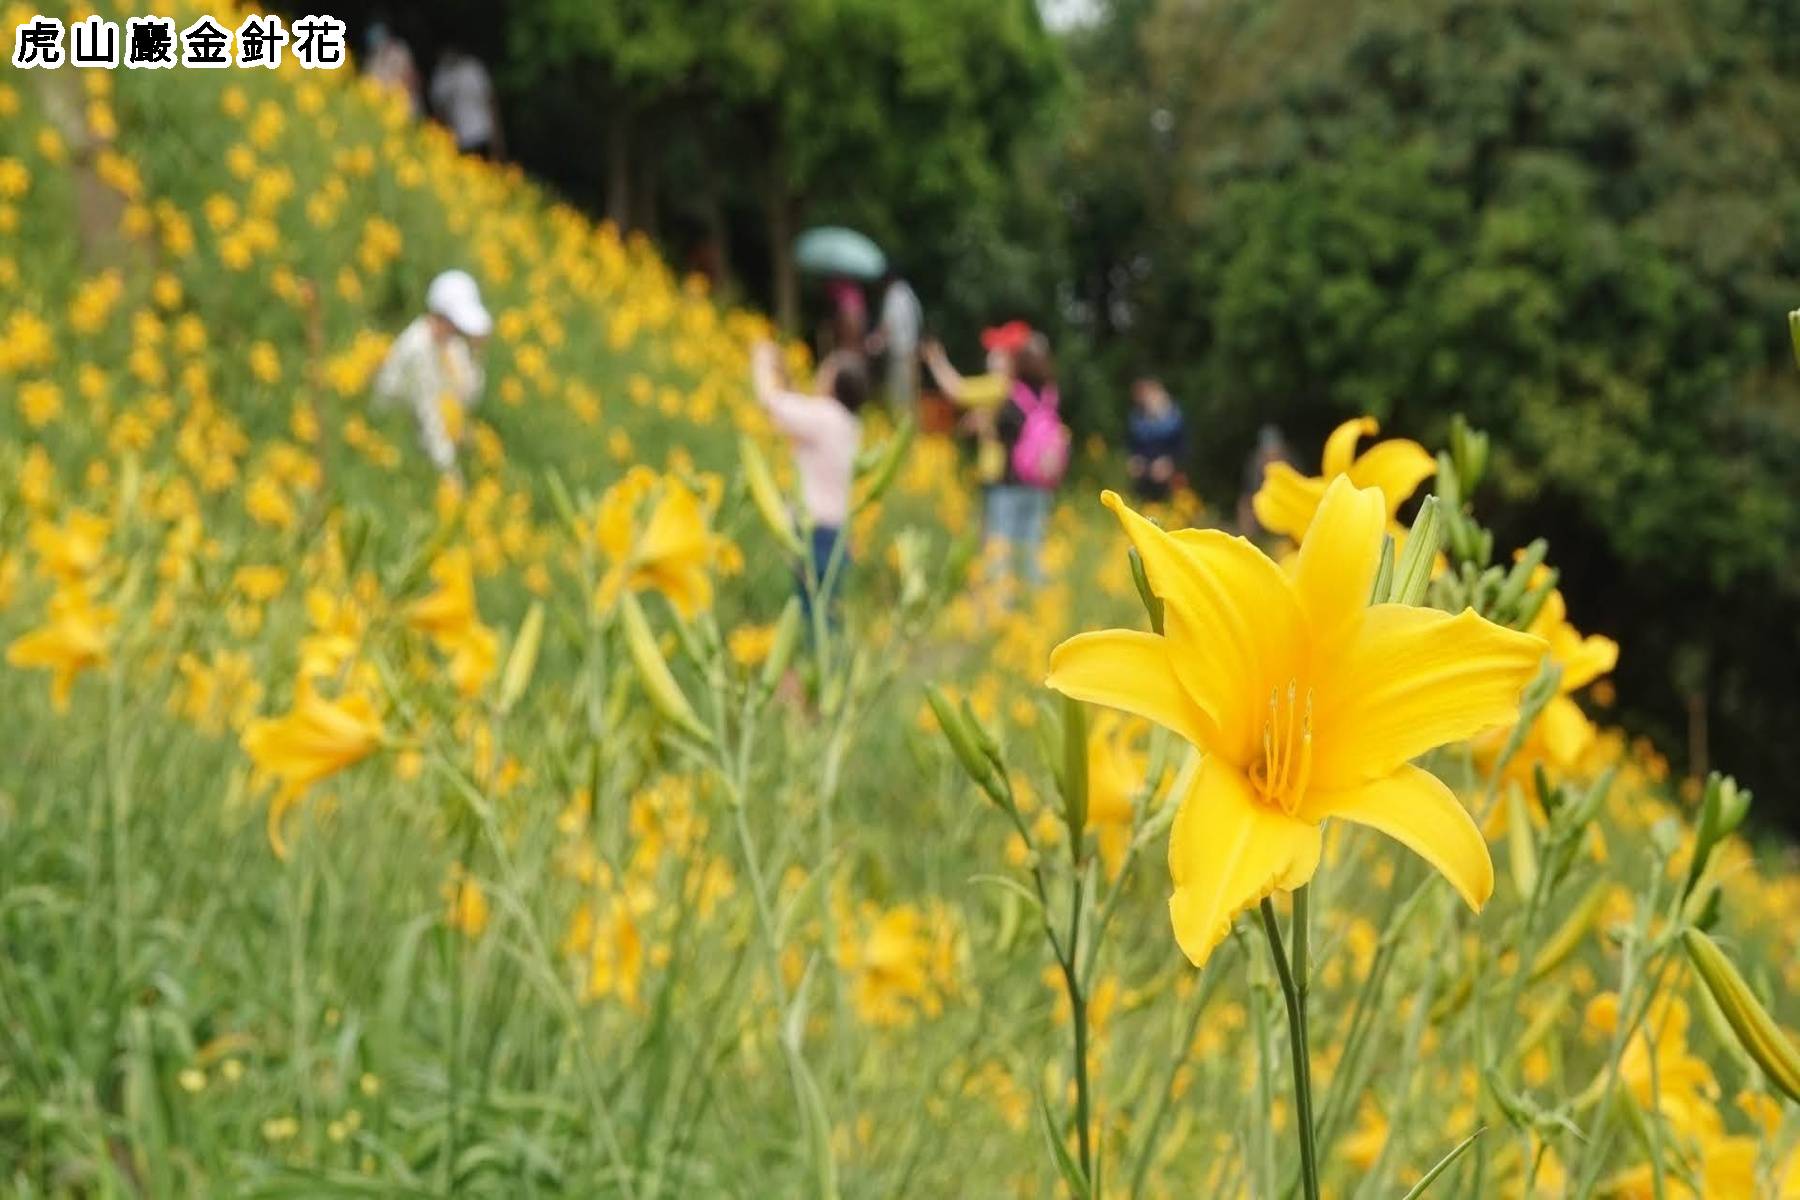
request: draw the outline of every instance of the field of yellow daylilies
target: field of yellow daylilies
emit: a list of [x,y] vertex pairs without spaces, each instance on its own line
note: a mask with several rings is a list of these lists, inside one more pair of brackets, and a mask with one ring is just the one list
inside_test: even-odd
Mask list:
[[[1489,467],[1486,439],[1462,424],[1440,449],[1349,421],[1316,462],[1276,470],[1255,502],[1269,545],[1219,532],[1191,496],[1143,513],[1102,490],[1117,468],[1095,447],[1059,494],[1036,588],[987,583],[972,473],[956,444],[871,418],[863,443],[842,613],[794,599],[793,465],[750,394],[748,348],[772,329],[508,169],[467,159],[349,71],[268,70],[0,74],[0,898],[0,1191],[20,1195],[846,1195],[1800,1197],[1799,874],[1791,852],[1744,835],[1750,797],[1725,776],[1688,780],[1606,722],[1618,645],[1588,634],[1557,588],[1555,546],[1496,546],[1472,497]],[[495,315],[486,397],[464,432],[465,489],[438,482],[405,415],[371,406],[370,379],[439,269],[473,272]]]

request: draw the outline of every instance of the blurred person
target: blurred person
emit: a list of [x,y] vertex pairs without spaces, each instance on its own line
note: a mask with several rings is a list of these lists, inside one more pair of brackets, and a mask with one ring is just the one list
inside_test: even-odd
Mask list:
[[1048,339],[1016,320],[983,332],[982,341],[987,354],[987,374],[970,378],[958,374],[936,341],[926,344],[924,361],[941,389],[957,403],[968,408],[979,438],[978,472],[984,484],[984,530],[989,561],[999,580],[1007,581],[1021,573],[1032,583],[1042,582],[1041,552],[1053,491],[1067,462],[1068,434],[1058,415],[1060,403]]
[[1135,497],[1142,501],[1167,501],[1180,474],[1179,465],[1186,451],[1185,418],[1160,380],[1146,376],[1135,380],[1132,390],[1133,410],[1128,419],[1128,471]]
[[1237,507],[1237,523],[1240,534],[1257,539],[1265,533],[1255,516],[1252,500],[1263,484],[1269,466],[1276,462],[1291,462],[1291,456],[1285,439],[1278,427],[1272,424],[1264,424],[1258,431],[1256,444],[1247,462]]
[[827,355],[835,351],[844,350],[862,354],[867,340],[867,305],[861,284],[847,277],[834,277],[826,282],[826,292],[832,307],[830,331],[824,351]]
[[430,83],[430,100],[436,115],[451,131],[460,152],[498,162],[505,157],[503,133],[491,78],[482,62],[450,43],[440,55]]
[[897,415],[912,414],[916,406],[918,389],[919,344],[922,325],[922,310],[915,292],[897,273],[891,271],[884,277],[880,312],[876,327],[867,340],[867,352],[884,356],[887,398],[891,410]]
[[378,21],[370,26],[367,37],[367,54],[365,74],[384,88],[401,93],[407,98],[410,112],[416,119],[423,111],[421,80],[409,45],[404,39],[393,33],[385,23]]
[[413,413],[424,453],[439,473],[460,488],[463,482],[456,451],[464,436],[468,412],[478,404],[485,378],[480,360],[494,324],[474,280],[466,271],[448,270],[433,278],[426,292],[426,311],[397,336],[373,382],[377,408],[404,406]]
[[851,563],[845,528],[849,515],[854,466],[861,439],[861,409],[869,391],[866,367],[860,356],[841,350],[825,357],[817,369],[810,394],[792,390],[783,376],[780,350],[770,341],[754,345],[751,356],[752,382],[757,399],[790,445],[800,481],[812,575],[801,579],[800,595],[810,617],[815,594],[828,616]]

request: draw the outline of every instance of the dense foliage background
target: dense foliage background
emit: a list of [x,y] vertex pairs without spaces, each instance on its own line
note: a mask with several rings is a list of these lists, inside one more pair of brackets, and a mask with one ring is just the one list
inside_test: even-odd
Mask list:
[[967,354],[980,324],[1022,314],[1055,332],[1078,421],[1116,434],[1133,372],[1164,374],[1194,419],[1193,482],[1229,512],[1256,428],[1277,423],[1305,461],[1337,419],[1370,411],[1396,431],[1435,440],[1457,410],[1494,432],[1508,454],[1496,476],[1502,532],[1548,530],[1577,608],[1626,645],[1619,688],[1635,707],[1621,715],[1677,757],[1728,763],[1766,793],[1800,767],[1800,695],[1800,389],[1782,327],[1800,254],[1800,11],[1774,0],[1363,3],[1112,0],[1076,29],[1047,31],[1030,0],[757,0],[682,4],[538,0],[508,6],[501,27],[483,5],[402,6],[388,14],[428,67],[436,47],[455,38],[494,61],[516,156],[578,201],[659,239],[677,264],[717,264],[729,288],[792,318],[807,302],[781,251],[798,227],[841,220],[877,236],[920,287],[934,324]]

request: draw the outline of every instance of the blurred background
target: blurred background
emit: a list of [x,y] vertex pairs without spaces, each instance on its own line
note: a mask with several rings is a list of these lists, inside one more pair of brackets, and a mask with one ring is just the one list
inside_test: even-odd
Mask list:
[[1019,316],[1051,332],[1062,361],[1066,402],[1078,431],[1117,440],[1135,374],[1160,374],[1189,416],[1191,482],[1215,507],[1229,509],[1259,427],[1276,424],[1303,463],[1339,419],[1370,412],[1392,432],[1438,443],[1454,412],[1490,431],[1504,454],[1484,500],[1504,539],[1548,534],[1575,612],[1626,647],[1616,675],[1625,727],[1651,735],[1682,770],[1725,764],[1797,824],[1785,784],[1800,763],[1800,387],[1783,315],[1800,300],[1800,6],[1784,0],[1058,0],[518,0],[336,5],[360,51],[376,23],[408,45],[423,82],[446,51],[461,47],[492,71],[507,156],[581,206],[656,241],[674,263],[804,329],[809,298],[790,258],[796,231],[837,222],[870,234],[923,297],[930,327],[966,359],[981,327]]

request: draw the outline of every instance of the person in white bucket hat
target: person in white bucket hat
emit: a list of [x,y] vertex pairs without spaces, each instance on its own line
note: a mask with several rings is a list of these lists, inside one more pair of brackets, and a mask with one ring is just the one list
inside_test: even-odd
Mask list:
[[416,418],[421,444],[433,467],[460,487],[462,479],[456,453],[463,437],[468,412],[478,404],[484,381],[480,357],[494,320],[482,302],[477,282],[464,270],[448,270],[437,275],[427,287],[426,311],[397,336],[374,380],[377,407],[407,406]]

